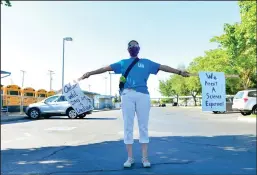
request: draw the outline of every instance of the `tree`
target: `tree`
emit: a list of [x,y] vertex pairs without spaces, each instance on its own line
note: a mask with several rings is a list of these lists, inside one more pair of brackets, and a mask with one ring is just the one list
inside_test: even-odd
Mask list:
[[173,103],[173,99],[171,98],[163,98],[165,99],[161,99],[161,103],[167,104],[168,103]]
[[[196,96],[201,93],[201,86],[200,81],[198,76],[190,76],[192,77],[188,77],[186,81],[186,86],[190,94],[193,98],[196,107],[197,103],[196,100]],[[202,68],[205,63],[205,62],[201,60],[203,60],[203,57],[198,57],[194,59],[193,62],[191,62],[188,68],[188,71],[191,73],[197,73],[197,75],[199,71],[205,71]]]
[[114,103],[121,102],[121,100],[120,96],[117,96],[117,94],[115,94],[114,101]]
[[[5,4],[3,5],[10,7],[12,6],[9,0],[5,0]],[[1,1],[1,6],[3,4],[2,0]]]
[[151,104],[155,104],[153,105],[158,104],[158,101],[156,100],[151,100]]
[[221,48],[225,50],[228,56],[229,62],[231,67],[230,68],[233,73],[239,74],[240,79],[239,83],[241,88],[246,89],[250,87],[256,87],[256,1],[240,1],[239,4],[240,9],[241,23],[229,24],[224,24],[224,34],[220,36],[217,36],[211,39],[211,42],[215,42],[219,43]]
[[164,96],[170,97],[172,96],[176,96],[178,102],[179,95],[187,95],[188,93],[188,91],[185,82],[186,82],[184,77],[182,77],[179,75],[172,75],[168,80],[164,81],[160,81],[159,85],[160,93]]
[[163,96],[170,97],[175,95],[175,93],[173,89],[172,90],[172,85],[170,79],[166,80],[160,80],[159,83],[159,88],[160,92],[162,95]]

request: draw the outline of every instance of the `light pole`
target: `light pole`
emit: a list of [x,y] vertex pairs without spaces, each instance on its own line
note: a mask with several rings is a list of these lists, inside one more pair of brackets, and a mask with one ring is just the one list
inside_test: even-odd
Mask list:
[[[23,98],[21,95],[20,104],[20,114],[24,113],[23,112]],[[24,70],[20,70],[22,73],[22,88],[24,88],[24,74],[27,72]]]
[[112,74],[116,74],[112,72],[109,72],[110,78],[110,97],[112,94],[112,86],[111,83],[112,85],[111,79],[112,81],[111,76]]
[[50,70],[48,70],[50,75],[50,92],[52,89],[52,76],[54,73],[54,71]]
[[27,72],[23,70],[19,70],[22,72],[22,81],[21,85],[22,83],[22,89],[24,86],[24,74]]
[[105,95],[107,95],[107,77],[104,77],[105,81]]
[[70,37],[66,37],[64,38],[63,39],[63,52],[62,67],[62,92],[63,94],[64,82],[64,60],[65,46],[65,41],[72,41],[74,40]]

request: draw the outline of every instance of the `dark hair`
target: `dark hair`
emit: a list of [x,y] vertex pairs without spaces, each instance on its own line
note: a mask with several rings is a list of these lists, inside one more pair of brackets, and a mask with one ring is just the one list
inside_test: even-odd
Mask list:
[[136,42],[139,46],[139,43],[135,40],[131,40],[128,44],[128,48],[130,46],[131,42]]

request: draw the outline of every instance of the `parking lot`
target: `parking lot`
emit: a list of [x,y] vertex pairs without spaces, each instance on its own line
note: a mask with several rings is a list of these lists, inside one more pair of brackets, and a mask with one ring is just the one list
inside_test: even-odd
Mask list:
[[[50,174],[120,174],[162,174],[166,173],[171,174],[254,174],[256,171],[256,123],[243,122],[238,120],[239,113],[215,114],[208,112],[202,112],[200,108],[186,107],[153,107],[151,112],[149,133],[151,137],[149,152],[149,158],[152,164],[152,168],[148,169],[142,168],[141,163],[140,146],[137,140],[134,145],[134,153],[136,161],[135,165],[130,169],[123,169],[123,164],[126,159],[126,154],[124,144],[122,140],[123,134],[123,127],[121,114],[120,110],[113,111],[97,112],[90,115],[85,119],[76,119],[72,120],[65,117],[56,117],[48,119],[34,120],[22,119],[22,120],[2,122],[1,131],[1,159],[1,170],[2,174],[23,174],[27,173]],[[137,122],[135,124],[135,138],[138,138]]]

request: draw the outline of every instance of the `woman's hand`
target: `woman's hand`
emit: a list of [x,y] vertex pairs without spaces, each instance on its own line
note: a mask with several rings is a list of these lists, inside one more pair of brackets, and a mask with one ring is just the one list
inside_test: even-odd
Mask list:
[[86,79],[84,78],[89,78],[91,74],[89,73],[91,72],[88,72],[86,73],[81,77],[77,80],[80,81]]
[[107,66],[103,67],[99,69],[89,72],[85,73],[83,76],[78,79],[78,81],[85,80],[83,79],[88,78],[92,75],[94,75],[104,73],[108,71],[112,71],[112,70],[111,66]]
[[190,73],[186,71],[182,71],[181,70],[180,75],[184,77],[189,77],[190,75]]

